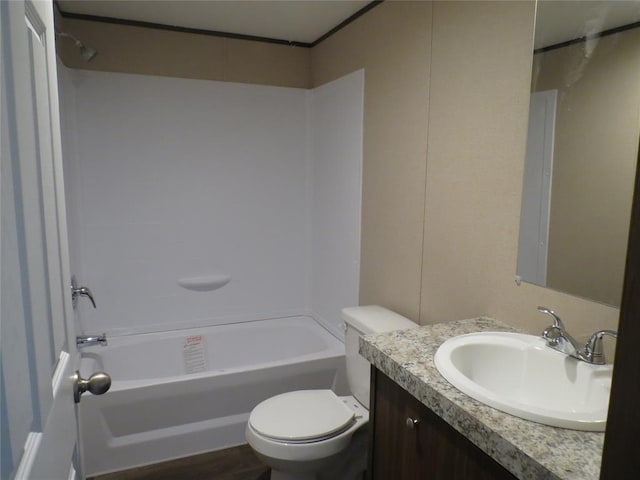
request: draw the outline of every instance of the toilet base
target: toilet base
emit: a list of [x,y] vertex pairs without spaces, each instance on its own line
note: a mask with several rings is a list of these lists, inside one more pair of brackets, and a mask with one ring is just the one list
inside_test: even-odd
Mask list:
[[[256,452],[257,456],[262,458],[272,467],[271,480],[362,480],[367,467],[368,428],[362,428],[354,433],[348,448],[344,451],[332,457],[315,462],[300,462],[297,466],[295,462],[288,462],[280,464],[272,459],[268,459]],[[288,469],[286,471],[280,470],[276,467],[282,466]]]

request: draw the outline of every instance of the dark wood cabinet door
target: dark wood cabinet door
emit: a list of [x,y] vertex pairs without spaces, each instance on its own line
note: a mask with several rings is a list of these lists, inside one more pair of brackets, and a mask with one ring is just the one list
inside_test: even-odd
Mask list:
[[424,452],[422,452],[423,445],[418,436],[420,430],[419,424],[410,429],[406,423],[407,419],[420,420],[421,411],[421,404],[386,376],[373,368],[372,373],[372,392],[375,391],[370,412],[373,416],[372,440],[370,444],[371,478],[376,480],[391,479],[413,480],[421,478],[420,462]]
[[385,375],[373,368],[372,375],[372,418],[370,457],[370,472],[372,480],[515,480],[514,476]]

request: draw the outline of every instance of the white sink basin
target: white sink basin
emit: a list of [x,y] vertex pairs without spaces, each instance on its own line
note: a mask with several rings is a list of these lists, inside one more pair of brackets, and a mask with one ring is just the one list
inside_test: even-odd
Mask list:
[[543,338],[531,335],[497,332],[483,332],[454,337],[443,343],[435,354],[435,365],[443,377],[459,390],[485,404],[518,417],[553,426],[588,431],[605,431],[612,372],[612,365],[595,366],[565,355],[546,346]]

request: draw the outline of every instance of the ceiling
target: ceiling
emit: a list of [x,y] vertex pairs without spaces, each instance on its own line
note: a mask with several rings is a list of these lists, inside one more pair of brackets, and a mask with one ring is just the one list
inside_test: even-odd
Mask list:
[[[166,25],[269,38],[310,44],[370,3],[370,0],[131,0],[57,0],[61,12],[147,22]],[[556,1],[538,1],[535,48],[553,45],[628,24],[640,21],[640,0],[623,1],[615,0],[568,0]]]
[[61,12],[107,17],[236,34],[256,36],[295,42],[312,43],[333,28],[370,3],[370,0],[306,0],[286,1],[264,0],[260,1],[244,0],[201,1],[187,0],[125,0],[57,0]]
[[536,28],[535,49],[587,36],[640,21],[640,1],[593,0],[551,1],[538,1],[536,17]]

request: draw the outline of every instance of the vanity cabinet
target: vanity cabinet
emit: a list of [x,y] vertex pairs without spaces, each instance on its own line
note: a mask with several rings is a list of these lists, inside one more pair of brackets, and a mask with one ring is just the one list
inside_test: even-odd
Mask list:
[[418,480],[515,480],[515,477],[448,424],[383,373],[372,367],[371,384],[371,405],[372,423],[370,431],[371,438],[369,449],[369,479],[374,480]]

